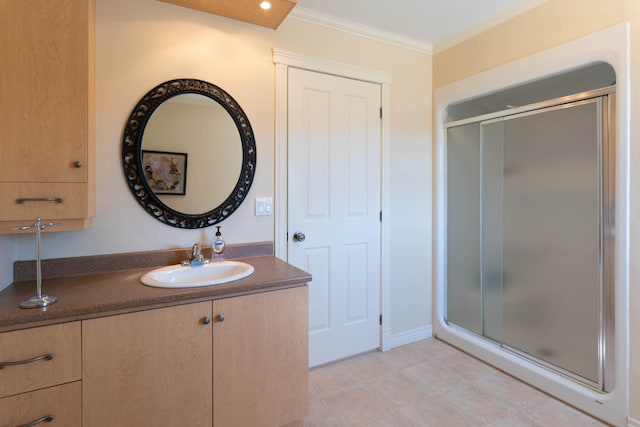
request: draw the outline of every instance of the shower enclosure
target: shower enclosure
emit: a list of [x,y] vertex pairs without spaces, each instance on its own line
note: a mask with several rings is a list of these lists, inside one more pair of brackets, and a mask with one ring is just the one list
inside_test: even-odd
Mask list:
[[613,86],[449,122],[446,126],[446,322],[497,343],[505,350],[597,390],[608,391],[613,387],[613,308],[614,152],[613,121],[615,92]]

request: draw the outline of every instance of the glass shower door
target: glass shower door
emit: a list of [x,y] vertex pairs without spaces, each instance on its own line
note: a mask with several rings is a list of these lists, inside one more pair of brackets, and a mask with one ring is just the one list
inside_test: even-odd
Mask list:
[[503,122],[503,178],[495,183],[502,188],[502,332],[501,343],[597,384],[600,380],[600,354],[602,276],[601,241],[601,170],[600,166],[601,138],[600,101],[596,99],[505,118]]
[[448,129],[447,156],[448,160],[447,171],[447,204],[448,208],[447,235],[447,320],[479,335],[483,334],[480,264],[480,193],[479,178],[481,171],[480,165],[481,145],[480,122]]
[[599,389],[603,389],[604,344],[605,246],[603,226],[606,206],[607,152],[603,136],[606,123],[603,98],[598,97],[449,127],[447,131],[447,236],[446,321],[495,341],[508,350]]

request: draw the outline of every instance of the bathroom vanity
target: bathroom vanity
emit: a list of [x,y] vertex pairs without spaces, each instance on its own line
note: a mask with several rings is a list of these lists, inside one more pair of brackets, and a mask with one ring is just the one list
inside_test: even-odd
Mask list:
[[256,269],[251,276],[226,284],[200,288],[164,289],[144,286],[138,279],[151,268],[138,268],[47,279],[42,283],[47,292],[56,295],[59,301],[45,310],[26,310],[18,308],[19,303],[33,292],[33,281],[16,282],[0,294],[0,427],[30,425],[36,421],[61,426],[248,426],[253,425],[268,426],[299,425],[308,411],[308,307],[307,285],[310,275],[272,256],[245,258]]

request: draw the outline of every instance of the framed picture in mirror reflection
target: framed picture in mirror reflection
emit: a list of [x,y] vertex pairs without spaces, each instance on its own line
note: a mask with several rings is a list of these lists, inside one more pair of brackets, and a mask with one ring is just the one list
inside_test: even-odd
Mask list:
[[186,195],[187,166],[187,153],[170,152],[160,151],[142,150],[142,164],[146,181],[152,191],[158,195]]

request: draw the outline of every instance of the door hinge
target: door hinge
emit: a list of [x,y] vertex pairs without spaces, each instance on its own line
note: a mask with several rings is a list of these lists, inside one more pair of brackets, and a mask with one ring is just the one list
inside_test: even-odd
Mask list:
[[383,116],[383,110],[381,106],[379,110],[380,114],[380,117],[382,120]]
[[379,317],[379,323],[381,327],[383,323],[382,315],[381,313]]
[[379,214],[379,220],[382,224],[382,211],[380,211]]

